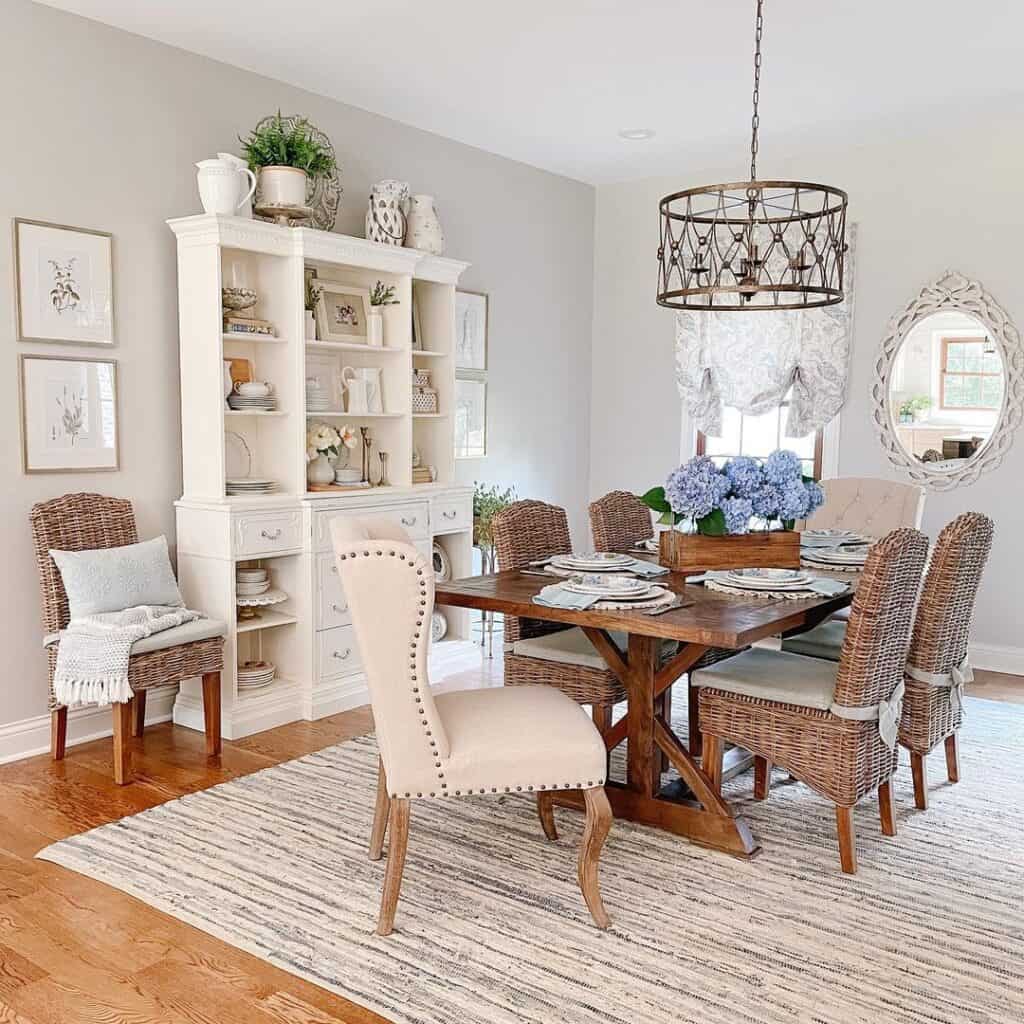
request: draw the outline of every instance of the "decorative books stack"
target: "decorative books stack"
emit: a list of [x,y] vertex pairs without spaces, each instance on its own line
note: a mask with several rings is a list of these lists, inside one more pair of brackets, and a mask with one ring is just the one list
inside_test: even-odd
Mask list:
[[232,314],[224,314],[224,333],[229,334],[256,335],[274,337],[276,336],[274,325],[269,321]]
[[412,468],[412,481],[414,484],[429,483],[433,481],[433,475],[430,468],[426,466],[418,466]]

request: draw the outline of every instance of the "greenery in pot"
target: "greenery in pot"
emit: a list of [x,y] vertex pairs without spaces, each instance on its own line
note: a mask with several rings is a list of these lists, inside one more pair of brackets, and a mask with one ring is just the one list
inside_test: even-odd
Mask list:
[[306,119],[299,119],[290,128],[285,122],[280,111],[252,131],[247,139],[240,138],[245,158],[254,173],[265,167],[286,166],[301,169],[311,177],[327,176],[335,170],[336,161],[329,151],[314,138],[311,127]]
[[514,486],[501,490],[496,484],[488,487],[476,481],[473,502],[474,534],[474,544],[489,548],[493,546],[493,538],[491,532],[491,523],[494,515],[517,500],[518,496]]
[[382,281],[378,280],[375,285],[370,294],[370,303],[371,307],[378,307],[389,305],[400,304],[400,300],[395,297],[395,285],[384,286]]

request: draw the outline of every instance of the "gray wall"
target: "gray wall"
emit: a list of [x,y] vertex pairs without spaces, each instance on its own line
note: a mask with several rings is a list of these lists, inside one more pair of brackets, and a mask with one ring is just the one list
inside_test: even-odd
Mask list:
[[[981,280],[1020,327],[1024,329],[1024,293],[1021,289],[1019,242],[1024,226],[1019,194],[1024,145],[1019,129],[1024,106],[1015,112],[952,118],[941,133],[925,134],[912,123],[901,140],[874,141],[869,126],[860,126],[844,148],[823,148],[809,135],[791,143],[769,137],[758,163],[765,175],[835,184],[849,191],[851,219],[858,224],[855,330],[848,400],[841,414],[840,475],[897,478],[871,426],[871,392],[876,356],[889,319],[947,267]],[[742,138],[729,158],[715,163],[696,159],[672,176],[598,188],[597,206],[590,494],[597,495],[619,485],[641,490],[661,482],[680,457],[681,406],[674,382],[674,325],[672,312],[655,305],[658,199],[667,193],[706,182],[734,180],[743,167]],[[1024,493],[1024,432],[1020,431],[1001,469],[962,489],[928,495],[923,526],[934,537],[944,524],[961,512],[975,508],[996,518],[995,549],[978,602],[974,633],[987,665],[1024,673],[1024,644],[1019,629],[1024,536],[1020,528]]]
[[[115,237],[115,280],[123,469],[117,474],[23,476],[20,467],[16,363],[18,351],[47,351],[47,347],[15,343],[9,245],[0,246],[0,321],[6,325],[6,366],[0,398],[6,442],[0,455],[5,571],[0,608],[4,629],[5,670],[0,681],[0,726],[46,712],[37,582],[26,517],[33,502],[83,488],[133,499],[142,536],[173,532],[173,501],[180,493],[175,247],[164,219],[200,212],[193,162],[229,148],[261,117],[275,110],[305,114],[331,137],[341,161],[344,193],[336,230],[361,236],[368,186],[381,177],[398,177],[437,197],[451,255],[474,264],[462,281],[466,289],[490,292],[489,458],[460,466],[461,479],[516,484],[521,494],[546,498],[570,508],[577,531],[583,522],[588,462],[594,196],[591,188],[209,60],[22,0],[4,0],[0,77],[8,151],[0,171],[0,220],[23,217],[112,231]],[[57,354],[95,351],[75,346],[51,346]]]

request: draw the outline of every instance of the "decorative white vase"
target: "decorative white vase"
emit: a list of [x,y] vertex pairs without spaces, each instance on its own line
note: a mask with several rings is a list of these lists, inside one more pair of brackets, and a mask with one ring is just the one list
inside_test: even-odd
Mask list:
[[243,194],[242,181],[238,168],[220,159],[210,159],[197,162],[197,182],[202,205],[207,214],[234,215],[239,208],[250,199],[255,189],[256,180],[254,175],[246,168],[247,179],[250,183],[249,191]]
[[305,339],[311,341],[316,340],[316,332],[315,315],[312,310],[304,310]]
[[330,485],[334,480],[335,471],[326,455],[320,454],[307,464],[307,480],[309,484],[318,485]]
[[368,240],[389,245],[402,246],[406,231],[406,220],[405,205],[408,199],[409,187],[407,183],[391,179],[385,179],[378,182],[372,187],[365,220],[365,235]]
[[445,247],[445,239],[433,196],[420,194],[410,197],[408,207],[405,246],[417,249],[435,255],[442,255]]
[[259,179],[262,205],[267,206],[302,207],[306,205],[307,185],[307,173],[300,168],[273,165],[260,168]]
[[375,312],[375,307],[371,307],[371,310],[367,318],[367,345],[375,347],[383,347],[383,315],[379,310]]

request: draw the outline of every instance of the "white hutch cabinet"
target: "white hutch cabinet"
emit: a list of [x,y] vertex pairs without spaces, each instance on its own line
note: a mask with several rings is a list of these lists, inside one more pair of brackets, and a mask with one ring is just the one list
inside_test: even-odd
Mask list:
[[[456,577],[471,573],[472,489],[454,484],[454,292],[466,263],[332,233],[230,217],[202,215],[169,221],[178,245],[182,437],[184,494],[176,504],[178,571],[186,603],[229,622],[222,690],[223,736],[236,738],[299,719],[319,718],[367,702],[366,683],[346,604],[330,553],[329,522],[339,516],[381,517],[401,523],[428,557],[435,541],[444,548]],[[378,280],[393,286],[400,304],[384,307],[384,346],[306,340],[304,323],[305,271],[311,266],[321,279],[370,290]],[[359,491],[306,491],[306,420],[371,427],[374,442],[371,478],[378,475],[377,451],[387,451],[389,484]],[[232,411],[225,402],[224,359],[249,359],[255,379],[271,382],[278,401],[274,412]],[[221,287],[241,274],[258,295],[254,315],[275,325],[275,336],[225,334]],[[380,368],[384,403],[382,414],[344,414],[335,382],[343,366]],[[235,571],[239,564],[269,568],[273,586],[289,596],[254,619],[237,621]],[[271,495],[227,495],[225,479],[238,472],[239,450],[251,461],[251,475],[276,480],[277,488]],[[262,657],[275,663],[278,677],[265,690],[239,691],[235,665]],[[429,366],[440,403],[436,415],[412,412],[412,368]],[[200,730],[203,726],[201,693],[197,681],[183,683],[174,708],[174,722]],[[440,658],[446,645],[469,641],[468,612],[444,608],[448,635],[432,654]],[[330,411],[307,412],[305,380],[317,375],[334,394]],[[413,451],[436,470],[436,482],[412,484]],[[412,332],[413,294],[422,338],[414,350]]]

